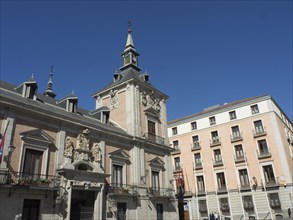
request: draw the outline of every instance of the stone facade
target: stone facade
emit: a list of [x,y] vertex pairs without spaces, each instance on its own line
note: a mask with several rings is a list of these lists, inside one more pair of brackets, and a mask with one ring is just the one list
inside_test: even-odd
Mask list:
[[34,77],[17,86],[1,81],[0,116],[1,139],[4,143],[0,174],[0,199],[1,219],[127,219],[178,219],[177,203],[172,182],[171,149],[168,145],[166,113],[166,104],[167,96],[149,84],[148,79],[148,74],[141,74],[138,65],[138,54],[134,49],[131,33],[129,30],[126,47],[123,53],[123,64],[119,72],[115,73],[113,82],[104,89],[93,94],[96,99],[96,110],[88,111],[78,107],[78,98],[75,94],[71,94],[59,100],[55,99],[53,91],[52,67],[47,92],[40,95],[37,91],[38,86]]

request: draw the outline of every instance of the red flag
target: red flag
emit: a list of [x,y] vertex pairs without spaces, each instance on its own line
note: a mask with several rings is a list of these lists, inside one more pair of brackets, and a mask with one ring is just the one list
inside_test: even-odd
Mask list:
[[0,164],[2,161],[3,151],[4,147],[5,137],[7,129],[9,122],[9,120],[6,126],[3,134],[2,137],[0,145]]
[[4,146],[5,139],[6,129],[4,133],[2,136],[1,142],[0,145],[0,164],[2,162],[2,158]]

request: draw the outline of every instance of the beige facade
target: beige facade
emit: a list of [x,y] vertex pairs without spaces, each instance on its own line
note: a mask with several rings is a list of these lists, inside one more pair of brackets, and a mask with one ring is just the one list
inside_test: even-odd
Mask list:
[[78,98],[75,94],[71,94],[59,100],[56,99],[52,89],[52,71],[47,90],[42,95],[37,92],[38,85],[34,77],[17,86],[1,81],[0,114],[1,142],[3,141],[3,157],[0,167],[0,219],[114,219],[178,219],[177,202],[172,182],[171,149],[168,145],[166,114],[166,95],[150,85],[147,74],[141,74],[137,62],[139,54],[134,49],[131,32],[129,31],[125,50],[122,55],[123,59],[123,66],[114,75],[114,79],[106,88],[93,94],[96,99],[96,109],[92,111],[85,110],[78,107]]
[[174,175],[177,194],[181,207],[181,218],[188,219],[207,219],[211,213],[217,213],[224,219],[269,219],[288,218],[289,213],[292,209],[293,201],[292,197],[293,193],[292,183],[293,169],[293,125],[273,99],[269,96],[261,96],[209,108],[200,113],[188,116],[168,123],[168,136],[174,149],[173,156]]

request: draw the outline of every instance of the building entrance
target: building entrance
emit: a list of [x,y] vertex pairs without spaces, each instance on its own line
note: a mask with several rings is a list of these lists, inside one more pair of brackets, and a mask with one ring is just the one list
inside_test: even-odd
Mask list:
[[71,205],[70,219],[73,220],[92,220],[94,217],[94,207],[95,195],[95,191],[77,190],[73,190],[72,192]]

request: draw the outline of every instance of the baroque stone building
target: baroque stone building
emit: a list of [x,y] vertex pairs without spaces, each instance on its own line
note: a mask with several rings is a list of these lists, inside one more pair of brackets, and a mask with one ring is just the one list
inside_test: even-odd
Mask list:
[[139,54],[135,50],[130,29],[129,28],[125,50],[122,52],[123,64],[119,71],[114,73],[113,81],[101,91],[95,92],[92,96],[96,101],[96,109],[92,111],[85,110],[78,106],[78,97],[73,93],[61,99],[56,99],[53,90],[52,68],[47,88],[43,94],[38,93],[38,84],[33,76],[18,86],[1,81],[0,106],[1,149],[2,153],[0,171],[0,219],[97,219],[178,219],[177,203],[172,183],[171,149],[168,144],[167,132],[166,103],[168,96],[155,88],[150,83],[148,74],[142,74],[138,65]]
[[168,135],[174,149],[172,156],[177,187],[176,194],[179,201],[179,210],[181,219],[191,219],[195,220],[206,219],[213,213],[218,215],[223,219],[289,219],[293,207],[293,124],[271,96],[259,96],[261,97],[250,98],[208,108],[201,112],[168,122]]

